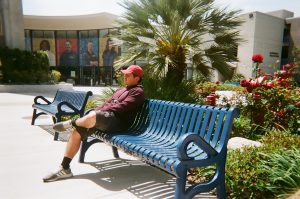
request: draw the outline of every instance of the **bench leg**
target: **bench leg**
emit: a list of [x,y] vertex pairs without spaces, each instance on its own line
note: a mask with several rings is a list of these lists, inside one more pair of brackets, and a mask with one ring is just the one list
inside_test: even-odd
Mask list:
[[56,121],[56,119],[53,115],[52,117],[53,122],[55,125]]
[[118,149],[116,147],[112,146],[112,151],[115,158],[119,158]]
[[35,121],[37,118],[38,117],[41,115],[45,115],[47,113],[41,112],[37,114],[37,109],[34,109],[33,111],[32,122],[31,120],[31,125],[34,125]]
[[[54,123],[59,122],[61,121],[61,117],[59,115],[56,120],[55,117],[52,117],[52,119]],[[59,137],[59,133],[58,132],[54,132],[54,141],[57,141]]]
[[54,141],[57,141],[59,136],[59,133],[58,132],[54,132]]
[[31,125],[35,125],[34,124],[36,117],[36,111],[38,110],[34,109],[33,112]]
[[101,142],[102,142],[102,141],[98,139],[94,139],[90,141],[86,140],[82,141],[80,151],[79,157],[79,161],[80,163],[84,163],[85,155],[85,154],[89,148],[91,146],[96,143]]
[[217,198],[220,199],[225,199],[226,197],[226,191],[225,184],[223,181],[221,184],[220,182],[220,186],[219,184],[216,189],[217,193]]
[[221,164],[220,166],[219,164],[219,167],[217,171],[219,173],[217,173],[219,180],[218,178],[219,184],[216,188],[217,196],[218,199],[224,199],[226,198],[226,194],[225,179],[225,164]]
[[175,199],[183,199],[185,198],[185,194],[183,193],[185,193],[186,179],[187,178],[181,178],[177,177],[176,179],[175,194]]

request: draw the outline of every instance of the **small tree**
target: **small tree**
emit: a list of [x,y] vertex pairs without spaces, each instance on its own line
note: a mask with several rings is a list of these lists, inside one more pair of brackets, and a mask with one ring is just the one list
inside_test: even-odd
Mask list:
[[238,11],[226,11],[226,9],[219,9],[214,6],[214,0],[147,0],[131,1],[125,0],[122,5],[126,10],[122,20],[119,21],[121,33],[118,37],[127,48],[127,53],[117,63],[118,67],[131,63],[136,60],[140,59],[147,60],[151,71],[157,75],[164,76],[168,79],[172,79],[172,84],[180,84],[184,76],[188,61],[192,63],[196,70],[208,77],[212,69],[216,69],[226,78],[230,78],[233,72],[227,62],[237,61],[236,54],[236,48],[240,40],[239,33],[235,28],[242,23],[237,17]]

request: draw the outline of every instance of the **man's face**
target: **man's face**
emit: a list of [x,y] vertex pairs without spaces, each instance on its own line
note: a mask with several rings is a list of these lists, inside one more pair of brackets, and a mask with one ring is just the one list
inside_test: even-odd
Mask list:
[[123,74],[124,76],[124,81],[127,86],[133,86],[138,84],[140,78],[137,76],[136,77],[132,74]]
[[87,46],[88,50],[89,51],[93,51],[93,43],[91,42],[89,42]]
[[113,42],[111,41],[110,41],[109,40],[108,45],[110,51],[113,46]]
[[72,46],[70,42],[66,42],[65,44],[65,48],[67,51],[71,51]]
[[41,45],[41,50],[45,51],[49,50],[47,48],[47,45],[44,41]]

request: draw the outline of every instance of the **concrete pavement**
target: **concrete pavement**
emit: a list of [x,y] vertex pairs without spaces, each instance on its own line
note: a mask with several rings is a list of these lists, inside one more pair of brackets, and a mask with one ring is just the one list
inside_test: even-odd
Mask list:
[[[57,169],[62,159],[66,142],[62,141],[53,141],[53,136],[41,127],[52,124],[51,116],[40,116],[36,121],[36,125],[31,127],[32,107],[33,99],[36,94],[26,94],[0,93],[0,124],[1,128],[0,135],[0,199],[65,199],[69,198],[76,199],[120,198],[125,199],[144,198],[148,199],[153,198],[173,198],[174,194],[174,187],[175,179],[171,176],[157,169],[144,164],[144,163],[120,152],[121,159],[115,159],[112,154],[110,147],[102,143],[98,143],[92,146],[86,155],[86,163],[78,163],[78,154],[72,162],[71,167],[75,178],[49,183],[43,183],[42,178],[48,173]],[[205,194],[196,198],[214,198],[216,197]]]

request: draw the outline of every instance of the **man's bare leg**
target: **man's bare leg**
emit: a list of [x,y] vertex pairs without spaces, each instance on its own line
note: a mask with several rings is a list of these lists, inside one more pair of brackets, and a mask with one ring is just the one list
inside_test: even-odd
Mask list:
[[43,178],[43,181],[46,182],[50,182],[62,179],[64,179],[72,177],[73,175],[70,168],[70,164],[72,160],[78,151],[80,147],[81,141],[81,137],[78,131],[74,128],[69,138],[65,151],[64,157],[62,161],[61,166],[57,172],[51,173]]
[[81,137],[77,130],[74,128],[72,131],[72,132],[67,143],[67,145],[66,147],[64,156],[70,158],[71,160],[75,156],[78,151],[80,147],[81,141]]

